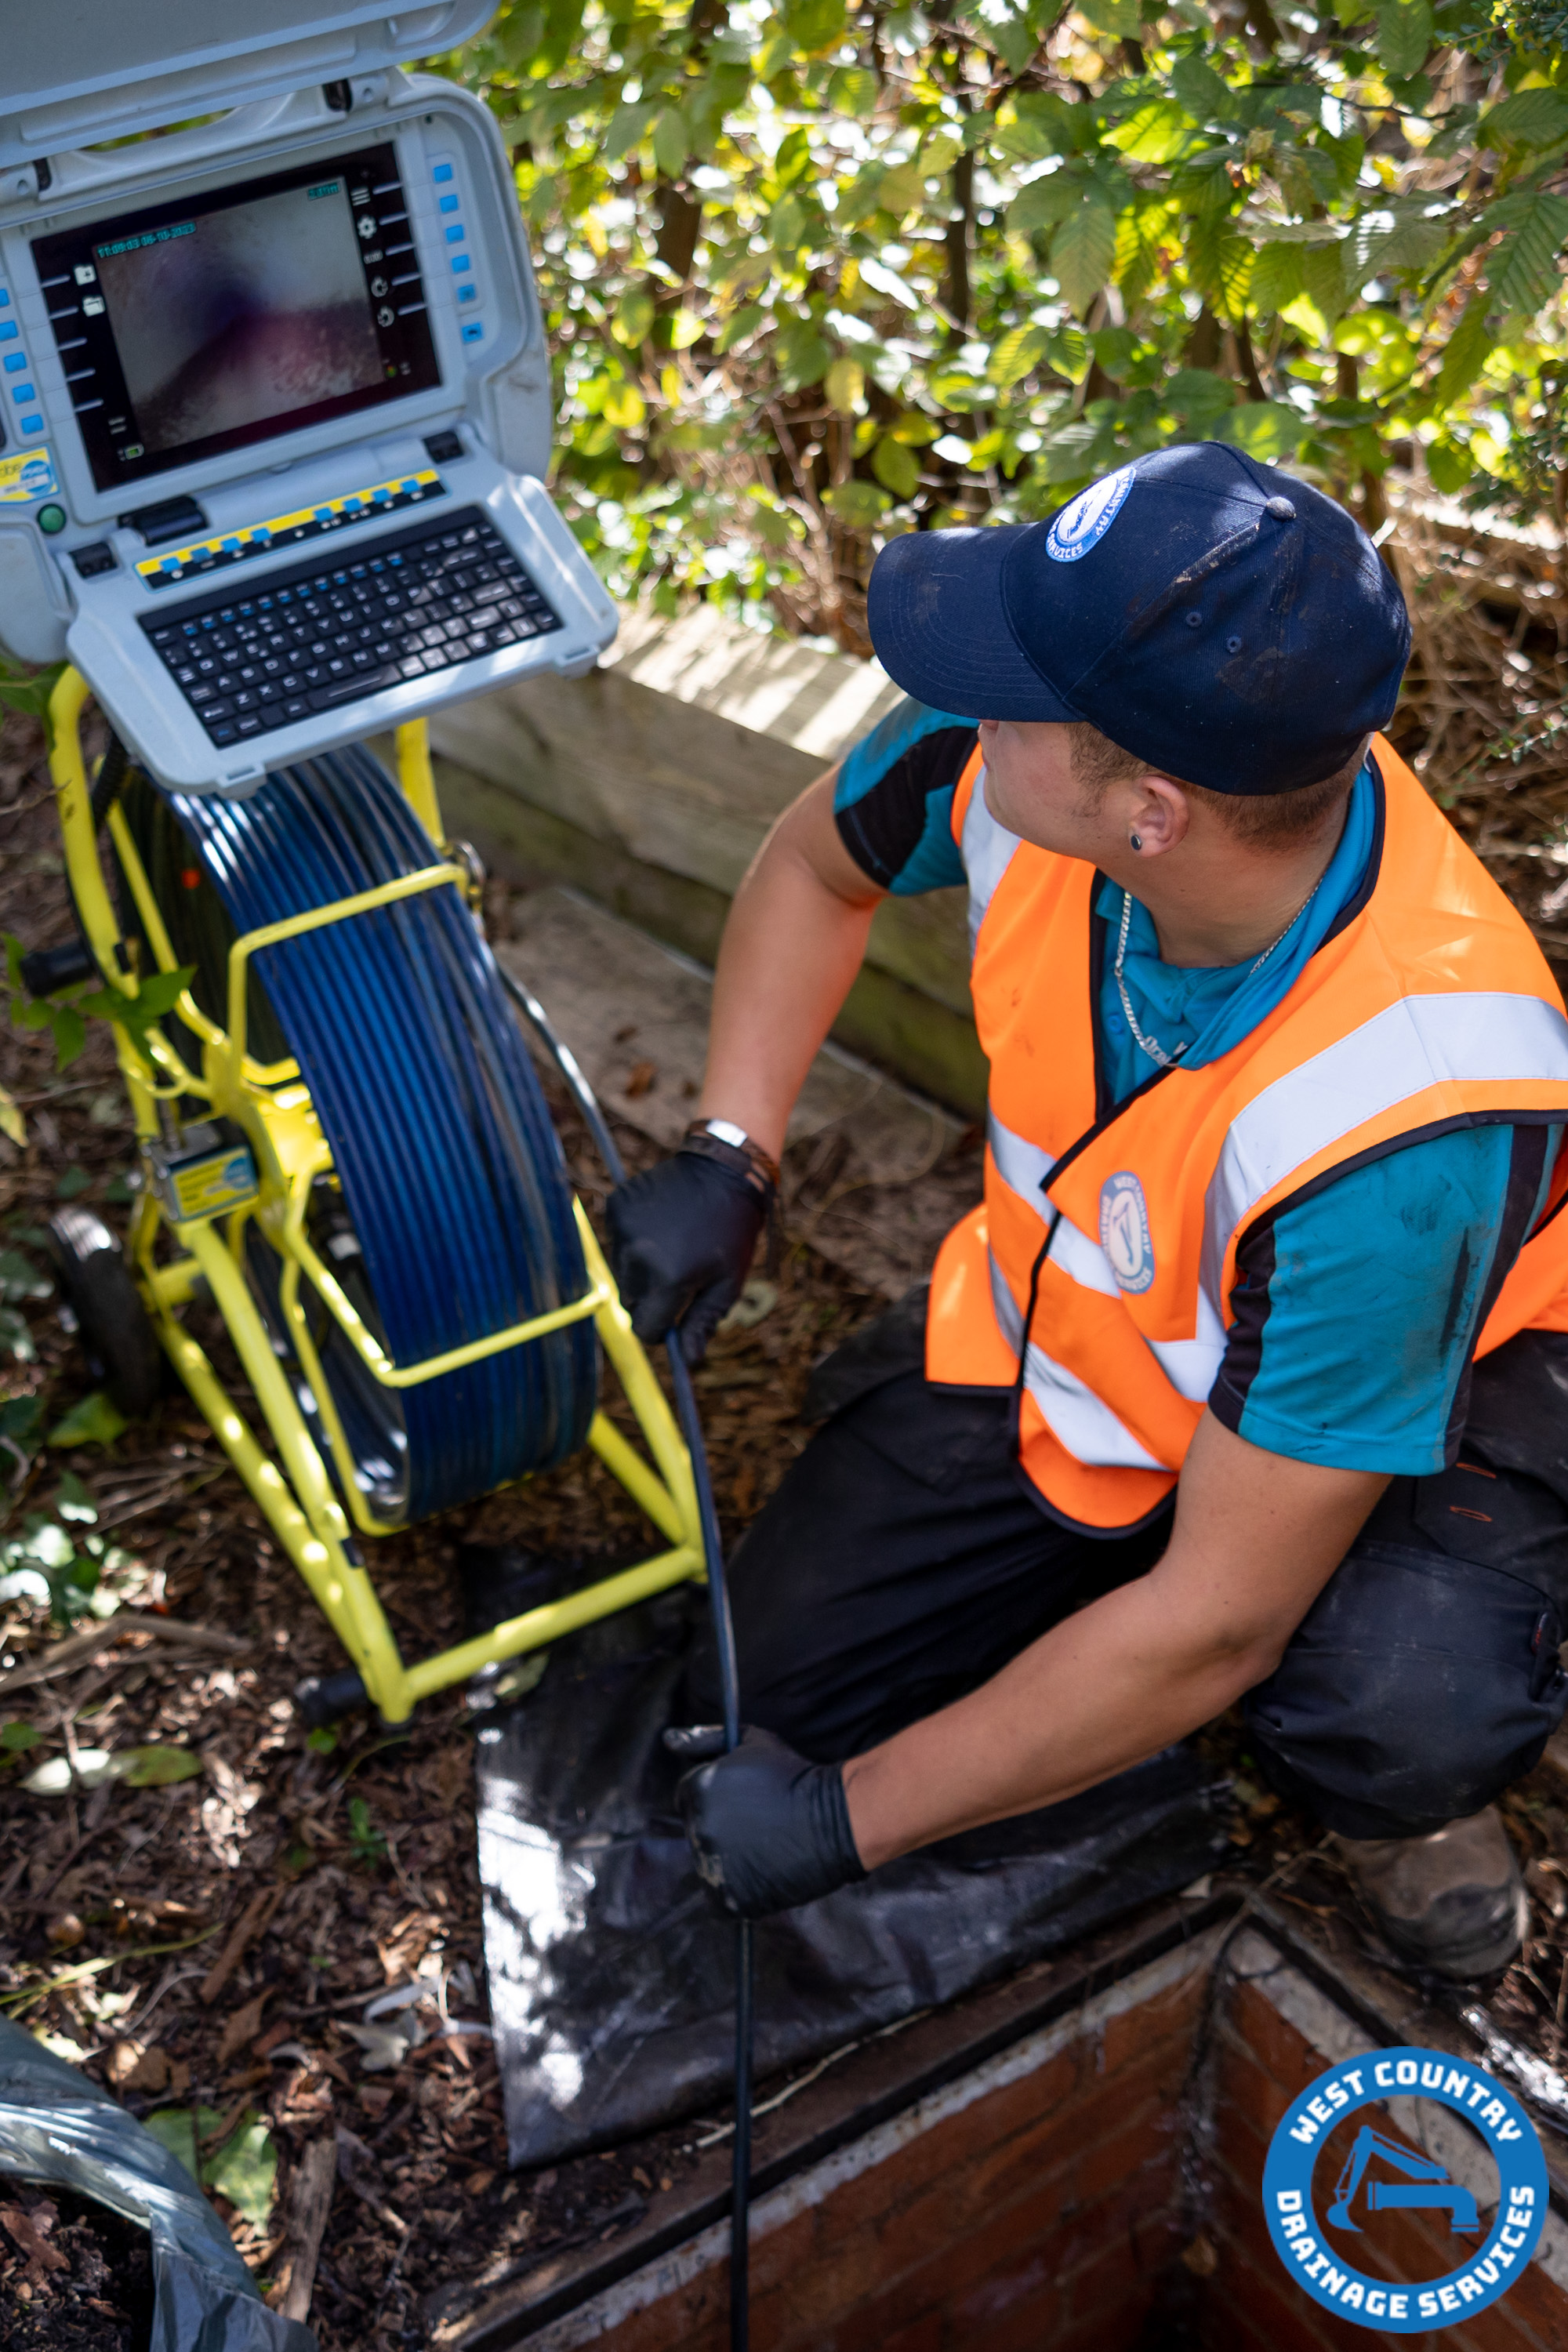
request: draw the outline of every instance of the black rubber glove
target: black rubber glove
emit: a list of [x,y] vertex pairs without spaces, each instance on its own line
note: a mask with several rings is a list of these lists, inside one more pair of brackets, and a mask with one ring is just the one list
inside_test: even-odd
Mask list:
[[867,1874],[853,1842],[840,1766],[810,1764],[773,1734],[757,1727],[744,1727],[739,1748],[683,1775],[676,1793],[700,1875],[730,1912],[754,1919],[808,1902]]
[[716,1326],[741,1294],[771,1202],[766,1181],[746,1171],[744,1155],[735,1150],[733,1169],[710,1152],[685,1150],[629,1180],[611,1194],[606,1208],[612,1270],[638,1338],[656,1341],[679,1323],[688,1363],[700,1362]]

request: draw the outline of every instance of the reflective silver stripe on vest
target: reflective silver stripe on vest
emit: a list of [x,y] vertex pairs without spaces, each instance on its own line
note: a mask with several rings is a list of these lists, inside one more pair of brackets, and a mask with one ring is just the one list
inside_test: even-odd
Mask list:
[[1110,1265],[1100,1244],[1083,1233],[1052,1203],[1047,1203],[1043,1187],[1056,1162],[1047,1151],[1012,1131],[988,1107],[987,1138],[996,1169],[1005,1185],[1044,1222],[1048,1207],[1057,1212],[1048,1253],[1051,1262],[1080,1286],[1113,1297],[1121,1295]]
[[981,924],[994,891],[1019,844],[1019,837],[1007,831],[994,818],[985,801],[985,771],[982,767],[975,779],[962,828],[961,849],[969,886],[968,940],[972,957]]
[[1568,1082],[1568,1023],[1556,1008],[1537,998],[1505,992],[1456,992],[1404,998],[1268,1086],[1246,1105],[1232,1124],[1205,1195],[1205,1229],[1200,1282],[1216,1313],[1228,1241],[1263,1198],[1312,1158],[1384,1111],[1434,1085],[1447,1082]]
[[[1151,1454],[1110,1409],[1074,1373],[1054,1360],[1031,1339],[1026,1360],[1024,1382],[1055,1436],[1080,1463],[1089,1465],[1163,1470],[1173,1468]],[[1023,1317],[994,1256],[988,1254],[993,1307],[1001,1330],[1016,1356],[1023,1339]]]

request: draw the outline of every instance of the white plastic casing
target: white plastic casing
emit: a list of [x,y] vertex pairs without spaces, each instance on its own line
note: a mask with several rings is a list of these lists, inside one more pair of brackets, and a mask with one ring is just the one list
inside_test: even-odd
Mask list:
[[[132,89],[102,79],[86,92],[44,89],[34,105],[0,99],[0,361],[20,353],[26,372],[0,376],[7,439],[0,457],[0,642],[23,661],[73,660],[135,753],[167,783],[187,790],[247,791],[263,772],[541,667],[581,671],[615,635],[616,610],[542,487],[551,450],[550,362],[509,160],[493,117],[482,101],[442,78],[405,74],[388,58],[467,37],[489,13],[489,0],[455,0],[394,20],[361,10],[304,14],[303,0],[164,0],[129,16],[132,48],[173,30],[173,62]],[[441,382],[387,404],[104,489],[93,480],[30,248],[38,237],[390,141],[395,146],[428,306]],[[211,744],[172,678],[159,675],[137,620],[154,602],[133,567],[155,551],[123,518],[183,496],[198,501],[211,534],[233,530],[431,463],[424,442],[445,431],[458,435],[465,456],[438,467],[454,505],[480,504],[562,615],[562,630],[225,751]],[[212,121],[108,149],[38,151],[52,128],[104,136],[257,88],[267,93]],[[243,564],[245,593],[315,551],[297,546]],[[456,195],[471,269],[455,276],[440,199]],[[411,519],[402,513],[354,530],[355,556]],[[335,84],[274,89],[306,56]],[[71,557],[85,545],[107,549],[114,566],[84,579]],[[37,59],[11,73],[12,91],[40,86]],[[99,6],[65,0],[63,18],[86,12],[100,25]],[[24,381],[37,395],[19,411],[8,394]],[[189,584],[205,592],[228,583],[215,577]]]

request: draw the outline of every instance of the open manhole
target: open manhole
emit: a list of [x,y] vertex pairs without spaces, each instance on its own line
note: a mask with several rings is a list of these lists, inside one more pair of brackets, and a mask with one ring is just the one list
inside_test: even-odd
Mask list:
[[[1479,2138],[1401,2093],[1324,2129],[1310,2191],[1326,2258],[1372,2281],[1361,2319],[1323,2309],[1283,2266],[1265,2225],[1262,2179],[1270,2137],[1324,2071],[1393,2043],[1427,2042],[1475,2074],[1479,2054],[1456,2021],[1435,2014],[1389,1979],[1336,1978],[1289,1918],[1268,1906],[1186,1898],[1127,1930],[856,2051],[759,2123],[752,2253],[753,2352],[1316,2352],[1383,2341],[1535,2352],[1568,2347],[1568,2226],[1556,2209],[1568,2174],[1547,2131],[1552,2210],[1502,2297],[1480,2315],[1411,2330],[1420,2292],[1486,2247],[1502,2223],[1496,2168]],[[437,2293],[426,2305],[430,2342],[454,2351],[726,2352],[728,2276],[723,2147],[680,2197],[611,2243],[546,2255],[494,2281]],[[1410,2206],[1379,2191],[1434,2181]],[[1349,2183],[1345,2228],[1329,2217]]]

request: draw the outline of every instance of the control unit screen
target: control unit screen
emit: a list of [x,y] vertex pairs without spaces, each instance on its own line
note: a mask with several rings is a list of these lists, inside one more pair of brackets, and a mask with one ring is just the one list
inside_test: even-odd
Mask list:
[[110,490],[183,465],[403,396],[440,381],[425,295],[395,158],[389,143],[36,240],[33,254],[68,392],[98,488]]

